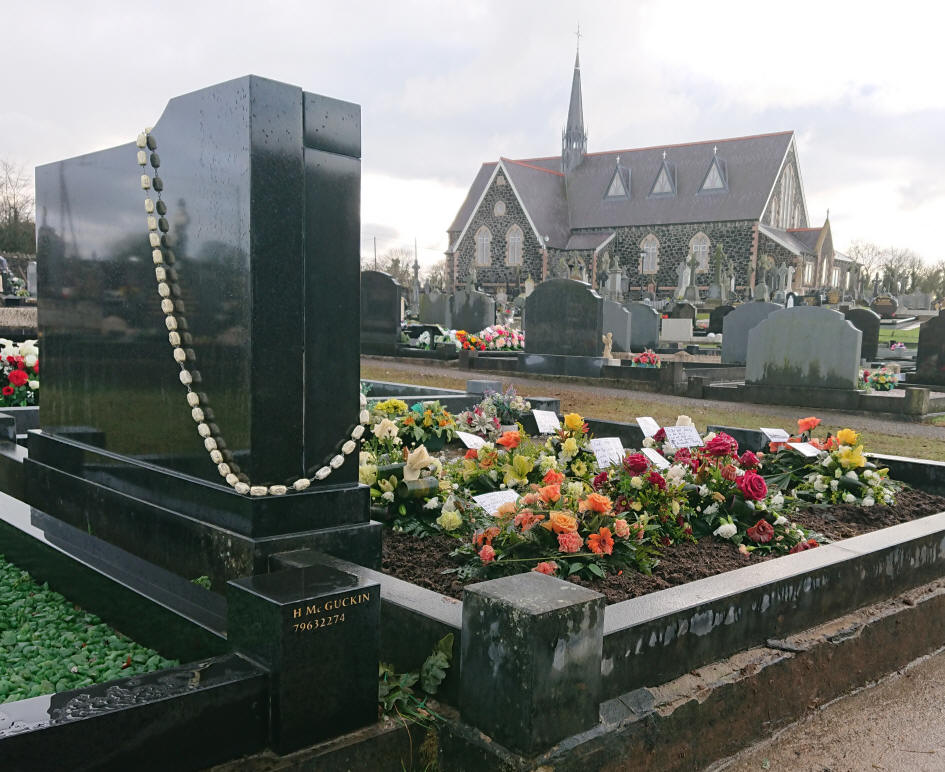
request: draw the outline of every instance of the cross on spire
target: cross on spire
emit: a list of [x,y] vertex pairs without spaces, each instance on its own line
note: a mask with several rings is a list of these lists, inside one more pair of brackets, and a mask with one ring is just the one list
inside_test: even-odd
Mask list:
[[580,25],[578,22],[576,34],[577,42],[577,50],[579,54],[580,40],[581,36],[580,29]]
[[666,150],[663,150],[662,153],[662,159],[665,161],[667,154]]

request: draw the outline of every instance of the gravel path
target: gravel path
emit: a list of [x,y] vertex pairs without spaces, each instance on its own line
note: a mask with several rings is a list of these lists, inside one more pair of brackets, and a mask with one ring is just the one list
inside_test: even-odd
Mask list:
[[[431,363],[383,357],[361,357],[362,363],[406,373],[411,381],[421,381],[424,376],[452,377],[462,379],[489,379],[500,380],[505,384],[513,384],[521,392],[536,396],[559,397],[562,393],[591,394],[598,397],[633,398],[657,403],[677,408],[681,413],[694,402],[690,398],[658,393],[606,387],[589,384],[547,380],[498,372],[462,370],[454,365],[436,365]],[[850,415],[856,415],[858,429],[904,437],[920,437],[945,441],[945,428],[931,425],[871,416],[867,414],[817,409],[815,414],[829,424],[842,424],[849,420]],[[753,413],[787,419],[789,424],[797,419],[799,408],[792,406],[767,405],[706,400],[700,400],[699,404],[709,408],[737,410],[740,403]]]

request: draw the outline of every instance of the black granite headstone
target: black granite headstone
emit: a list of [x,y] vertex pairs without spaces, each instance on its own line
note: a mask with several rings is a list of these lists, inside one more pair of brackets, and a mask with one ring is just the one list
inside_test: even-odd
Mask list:
[[691,303],[683,301],[677,301],[674,306],[669,315],[669,318],[690,319],[695,322],[697,315],[697,308]]
[[861,308],[854,308],[845,312],[843,316],[862,332],[861,359],[871,360],[877,356],[880,325],[880,316],[872,310]]
[[380,625],[380,587],[378,583],[361,582],[355,576],[329,566],[315,565],[233,580],[228,587],[228,640],[235,650],[245,654],[270,670],[270,747],[284,754],[377,721],[377,677]]
[[462,330],[475,334],[496,323],[496,300],[488,294],[472,290],[459,290],[450,297],[450,320],[455,329]]
[[917,356],[916,380],[921,383],[938,384],[945,385],[945,310],[940,310],[937,316],[930,319],[920,326]]
[[651,306],[642,302],[630,302],[626,306],[631,315],[631,351],[639,352],[645,349],[651,349],[657,346],[659,339],[661,318],[659,312]]
[[[151,132],[160,152],[148,160],[157,167],[150,195],[162,188],[160,239],[182,347],[196,352],[195,391],[200,394],[205,423],[223,436],[216,449],[244,482],[275,487],[308,476],[334,456],[359,418],[358,326],[360,187],[360,107],[263,78],[248,76],[172,99]],[[209,575],[214,583],[260,569],[287,534],[296,546],[318,546],[315,534],[343,524],[351,537],[343,540],[367,557],[378,548],[376,529],[368,526],[368,503],[357,481],[357,453],[352,454],[325,480],[300,493],[249,498],[229,488],[200,434],[179,375],[157,286],[135,142],[37,168],[36,173],[40,330],[44,345],[42,431],[31,435],[24,469],[28,503],[184,576]],[[117,318],[125,332],[121,339],[109,334]]]
[[370,270],[361,272],[360,283],[361,292],[360,301],[360,330],[361,352],[371,354],[391,355],[395,353],[397,344],[400,340],[402,288],[391,275],[383,272]]
[[526,351],[530,353],[598,357],[602,349],[603,305],[601,297],[586,283],[570,279],[553,279],[540,283],[527,299],[523,319]]
[[890,295],[880,295],[874,299],[870,305],[871,309],[884,319],[891,319],[895,317],[899,304],[897,299]]
[[632,332],[630,311],[622,304],[607,299],[603,300],[603,334],[612,333],[612,352],[631,352],[631,344]]
[[730,305],[720,305],[710,311],[708,330],[709,333],[721,334],[723,331],[723,320],[728,313],[734,310],[734,306]]

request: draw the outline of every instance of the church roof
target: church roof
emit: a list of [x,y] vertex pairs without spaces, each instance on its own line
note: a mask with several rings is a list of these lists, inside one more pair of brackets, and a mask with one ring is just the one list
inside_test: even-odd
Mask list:
[[[571,231],[679,223],[745,220],[760,220],[794,136],[792,131],[751,136],[636,149],[589,153],[566,178],[560,175],[560,156],[503,161],[518,191],[524,207],[543,236],[549,235],[548,246],[562,248],[567,244]],[[494,170],[494,162],[482,166],[450,230],[461,231],[469,220]],[[621,167],[629,171],[630,194],[628,199],[604,199],[616,165],[618,155]],[[727,189],[723,191],[699,191],[715,156],[724,164]],[[673,172],[674,194],[650,195],[664,162],[664,151],[666,165]]]
[[567,250],[596,250],[615,236],[615,231],[607,231],[605,232],[582,232],[572,235],[568,240],[564,248]]
[[821,227],[789,229],[788,233],[794,238],[801,242],[805,247],[807,252],[812,253],[816,253],[816,245],[823,229],[822,225]]
[[[786,230],[763,224],[759,224],[759,231],[796,255],[807,254],[814,254],[816,239],[816,235],[812,244],[808,245],[807,240],[797,238],[798,233],[794,230]],[[814,229],[819,235],[820,228]]]

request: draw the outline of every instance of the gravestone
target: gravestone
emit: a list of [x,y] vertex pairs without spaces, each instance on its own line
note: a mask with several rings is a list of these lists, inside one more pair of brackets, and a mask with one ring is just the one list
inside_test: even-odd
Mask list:
[[945,310],[940,310],[937,316],[930,319],[920,326],[916,365],[916,381],[930,384],[945,385]]
[[526,300],[524,316],[525,351],[531,353],[596,357],[600,355],[603,330],[603,302],[599,295],[586,283],[570,279],[553,279],[540,283]]
[[660,331],[660,314],[651,306],[643,302],[630,302],[626,306],[631,316],[631,351],[639,352],[645,349],[651,349],[657,347]]
[[884,319],[890,319],[894,318],[899,307],[899,303],[897,299],[891,295],[885,294],[874,298],[870,305],[871,309]]
[[676,302],[669,315],[670,318],[675,319],[689,319],[695,322],[697,315],[697,309],[692,303],[686,302]]
[[402,312],[402,287],[391,275],[383,272],[367,270],[360,274],[360,340],[361,352],[367,354],[393,355],[400,339]]
[[609,332],[613,333],[612,348],[613,352],[631,352],[631,315],[627,308],[621,304],[610,300],[603,300],[603,330],[605,334]]
[[907,295],[903,295],[899,297],[899,303],[904,309],[917,310],[929,310],[931,307],[931,295],[921,292],[918,292]]
[[748,338],[750,330],[775,311],[781,310],[781,306],[771,303],[754,301],[739,305],[723,318],[723,336],[721,358],[721,364],[741,365],[746,363],[747,359]]
[[824,307],[798,307],[773,312],[751,329],[748,338],[746,374],[746,384],[802,388],[856,389],[858,379],[862,333],[840,313]]
[[689,342],[692,338],[692,319],[678,319],[668,318],[662,320],[661,334],[660,337],[662,342]]
[[731,305],[720,305],[710,311],[708,330],[709,333],[721,334],[723,331],[723,320],[735,307]]
[[450,315],[452,324],[455,329],[463,330],[474,334],[496,323],[496,301],[486,293],[468,289],[455,291],[450,300]]
[[880,316],[871,310],[863,308],[855,308],[846,311],[843,316],[862,332],[861,359],[873,360],[877,355],[879,339],[880,321]]
[[447,328],[452,328],[450,314],[450,295],[436,291],[426,293],[423,293],[420,298],[420,304],[419,321],[429,323],[440,324]]
[[[171,99],[150,136],[158,145],[147,169],[152,205],[161,186],[171,228],[162,236],[148,229],[136,142],[36,168],[37,210],[47,213],[38,229],[38,271],[43,347],[42,430],[29,437],[29,459],[23,465],[29,504],[186,578],[208,575],[215,590],[223,591],[227,580],[265,570],[271,553],[307,546],[331,551],[366,565],[379,563],[379,531],[369,523],[368,499],[358,482],[358,456],[338,453],[359,417],[359,329],[360,107],[252,75]],[[338,454],[339,467],[301,491],[281,495],[280,485],[307,478]],[[110,337],[103,320],[117,313],[125,324],[124,337]],[[234,486],[248,482],[270,495],[243,495]],[[170,340],[177,340],[185,368],[175,360]],[[168,280],[157,288],[155,262]],[[110,301],[121,288],[123,301],[117,308]],[[186,370],[192,383],[190,393],[181,383]],[[167,312],[156,289],[168,292]]]
[[37,297],[37,269],[35,261],[30,261],[27,266],[27,289],[31,297]]

